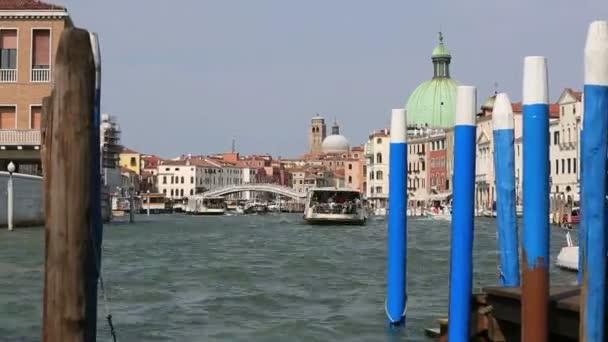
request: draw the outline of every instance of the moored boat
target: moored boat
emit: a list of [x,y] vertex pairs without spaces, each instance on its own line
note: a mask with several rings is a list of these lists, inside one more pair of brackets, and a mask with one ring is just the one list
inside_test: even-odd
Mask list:
[[225,201],[223,197],[206,197],[199,195],[196,195],[189,197],[186,212],[190,214],[199,215],[224,215],[226,211],[226,206]]
[[310,224],[349,225],[365,225],[367,218],[366,209],[362,206],[361,193],[355,190],[344,188],[316,188],[309,191],[307,196],[304,215],[304,220]]

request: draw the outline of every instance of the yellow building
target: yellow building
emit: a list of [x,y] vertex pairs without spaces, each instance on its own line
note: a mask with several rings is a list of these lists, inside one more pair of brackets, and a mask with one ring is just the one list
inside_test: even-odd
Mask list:
[[120,166],[134,172],[139,176],[141,172],[140,173],[141,167],[141,155],[140,153],[127,148],[124,148],[122,152],[121,152],[119,156],[120,160]]

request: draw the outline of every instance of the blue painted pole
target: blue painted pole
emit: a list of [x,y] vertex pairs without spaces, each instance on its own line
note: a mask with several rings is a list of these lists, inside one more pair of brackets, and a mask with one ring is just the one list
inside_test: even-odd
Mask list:
[[407,302],[407,221],[407,143],[406,112],[402,109],[394,109],[392,112],[389,175],[389,194],[388,251],[388,292],[386,310],[390,326],[400,326],[405,325],[405,313]]
[[97,289],[101,266],[101,255],[102,233],[103,226],[101,214],[101,155],[100,132],[100,112],[101,90],[101,64],[100,49],[97,35],[90,32],[90,39],[95,65],[95,90],[92,117],[93,115],[93,122],[91,135],[92,139],[91,148],[91,166],[90,170],[91,184],[90,202],[92,207],[90,209],[90,225],[89,232],[91,239],[93,253],[90,257],[92,264],[88,265],[86,279],[87,287],[95,290],[87,292],[92,296],[87,301],[90,305],[85,309],[89,312],[88,317],[93,317],[89,321],[91,326],[86,329],[89,336],[90,340],[94,340],[96,335],[97,307]]
[[605,197],[606,193],[606,160],[608,149],[608,21],[596,21],[591,24],[588,31],[585,53],[584,115],[582,137],[582,177],[581,198],[582,226],[586,236],[586,242],[583,251],[583,278],[581,296],[581,313],[579,335],[579,341],[604,341],[604,331],[606,296],[606,267],[607,245]]
[[516,195],[515,184],[514,139],[514,122],[511,102],[506,93],[501,93],[496,96],[492,117],[495,150],[494,151],[494,162],[496,173],[497,207],[497,217],[498,239],[501,257],[501,279],[503,286],[516,287],[520,286],[519,263],[519,249],[515,199]]
[[450,342],[468,342],[470,337],[470,331],[472,284],[473,252],[475,172],[476,144],[476,88],[469,86],[458,86],[457,91],[455,125],[454,132],[455,136],[454,151],[454,175],[452,225],[451,240],[449,324],[448,338]]
[[549,115],[547,62],[545,57],[537,56],[528,56],[524,62],[523,93],[523,187],[524,209],[523,216],[522,281],[522,342],[548,342],[549,266],[549,163]]

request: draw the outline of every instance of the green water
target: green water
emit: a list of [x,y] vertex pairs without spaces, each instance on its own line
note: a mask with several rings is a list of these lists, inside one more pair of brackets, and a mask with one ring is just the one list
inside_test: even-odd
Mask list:
[[[385,341],[424,341],[424,328],[436,326],[433,320],[447,315],[449,263],[449,223],[427,219],[409,219],[409,295],[407,329],[394,332],[388,331],[384,311],[386,259],[386,221],[372,221],[365,227],[312,227],[302,223],[300,215],[196,217],[178,215],[138,216],[136,224],[116,223],[105,226],[103,269],[108,301],[100,300],[98,341],[111,341],[105,320],[105,304],[113,315],[119,341]],[[43,229],[31,228],[12,232],[0,231],[0,341],[39,341],[41,332],[44,243]],[[479,218],[476,223],[474,288],[497,284],[497,262],[495,220]],[[552,268],[552,283],[573,284],[577,275]],[[552,239],[552,259],[565,243],[564,232],[554,228]]]

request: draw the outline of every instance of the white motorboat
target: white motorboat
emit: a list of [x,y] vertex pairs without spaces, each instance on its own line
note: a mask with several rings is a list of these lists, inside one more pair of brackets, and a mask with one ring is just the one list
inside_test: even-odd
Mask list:
[[307,223],[312,224],[347,225],[362,225],[366,223],[367,217],[367,213],[365,209],[362,205],[361,192],[346,188],[316,188],[309,190],[307,195],[304,215],[304,219]]
[[188,202],[186,212],[190,214],[199,215],[224,215],[226,211],[226,206],[225,201],[223,197],[206,197],[199,195],[195,195],[188,198]]
[[441,208],[437,207],[430,207],[432,208],[426,210],[426,216],[432,219],[439,220],[447,221],[451,221],[452,219],[451,208],[450,208],[446,206]]
[[579,251],[579,247],[574,245],[571,237],[569,232],[566,233],[567,246],[562,248],[559,253],[556,260],[556,266],[568,270],[574,271],[578,271]]

